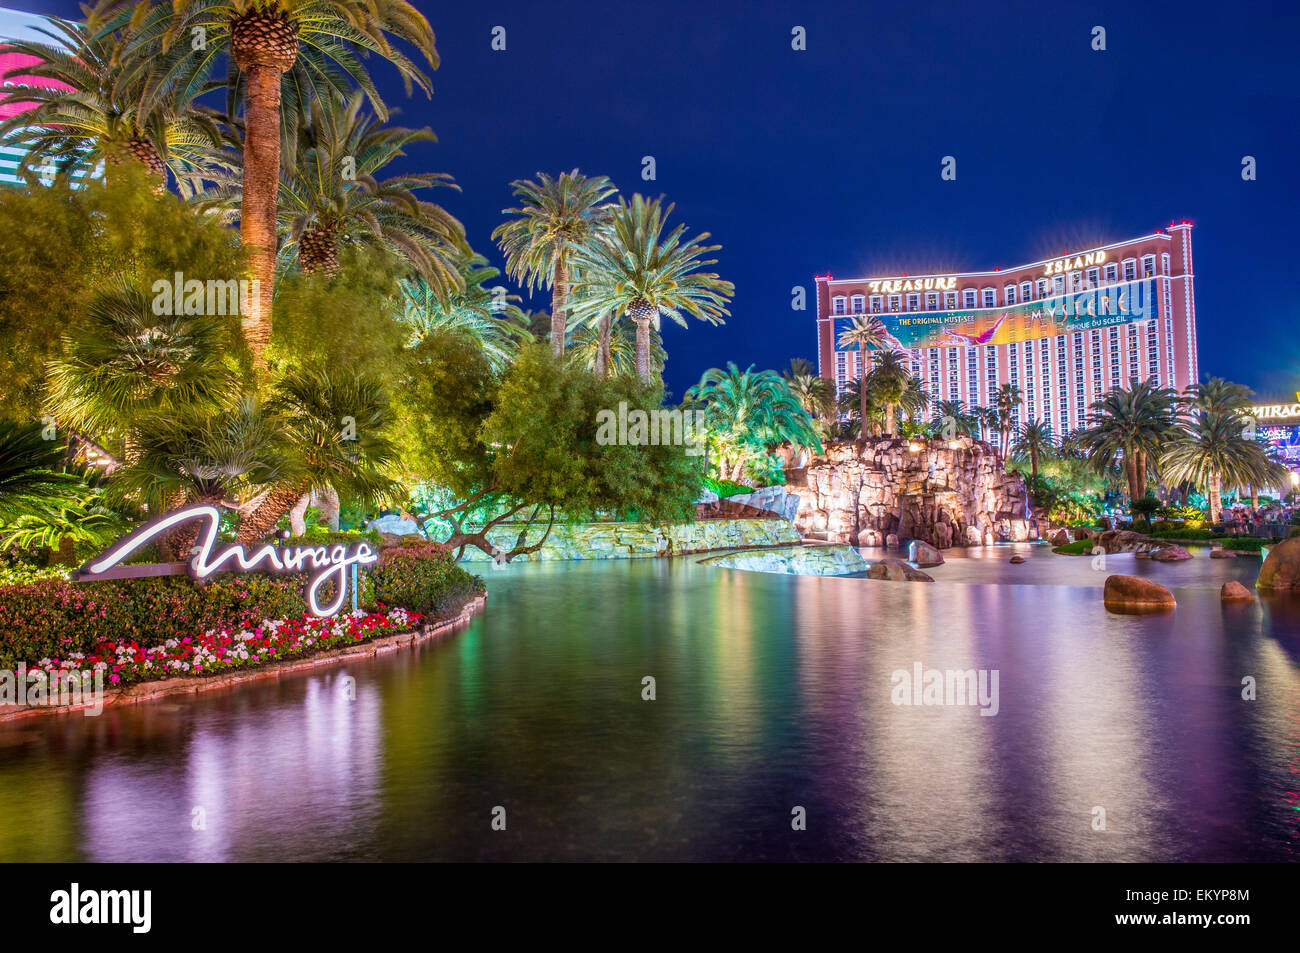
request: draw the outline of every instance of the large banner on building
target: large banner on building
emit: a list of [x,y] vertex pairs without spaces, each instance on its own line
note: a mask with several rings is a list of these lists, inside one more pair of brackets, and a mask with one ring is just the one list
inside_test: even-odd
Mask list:
[[[954,311],[933,311],[878,314],[891,338],[886,343],[887,348],[906,349],[953,346],[999,345],[1067,333],[1097,329],[1156,317],[1155,280],[1146,279],[1000,308]],[[853,316],[836,316],[836,336],[850,324]]]

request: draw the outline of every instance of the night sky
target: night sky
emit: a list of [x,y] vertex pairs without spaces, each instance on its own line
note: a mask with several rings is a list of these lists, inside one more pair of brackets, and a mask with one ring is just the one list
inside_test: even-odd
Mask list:
[[[1289,401],[1300,386],[1294,226],[1299,209],[1300,100],[1295,69],[1300,3],[964,2],[846,3],[676,2],[619,6],[602,3],[417,3],[435,28],[442,66],[434,75],[435,96],[406,98],[393,68],[376,61],[371,70],[402,125],[431,126],[440,139],[409,156],[415,169],[451,172],[464,191],[437,197],[465,223],[472,244],[500,264],[488,235],[511,203],[510,180],[571,169],[607,174],[627,193],[663,194],[677,205],[675,217],[723,245],[716,270],[737,287],[726,326],[666,327],[668,389],[678,396],[707,368],[726,361],[782,369],[795,355],[815,359],[813,275],[893,275],[1007,267],[1143,234],[1182,219],[1193,221],[1201,368]],[[75,3],[7,0],[4,5],[74,16]],[[791,288],[808,288],[809,311],[791,311]],[[940,180],[940,160],[956,157],[957,181]],[[641,181],[642,156],[656,157],[657,180]],[[1242,181],[1242,157],[1257,158],[1258,180]],[[795,25],[807,28],[807,51],[790,49]],[[506,52],[491,50],[492,28],[506,27]],[[1106,28],[1106,51],[1091,50],[1092,28]]]

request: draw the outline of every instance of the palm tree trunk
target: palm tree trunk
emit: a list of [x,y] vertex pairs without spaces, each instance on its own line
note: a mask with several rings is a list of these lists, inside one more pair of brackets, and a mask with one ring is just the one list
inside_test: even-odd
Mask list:
[[1124,458],[1124,466],[1129,489],[1130,502],[1141,497],[1138,492],[1137,462],[1135,453],[1131,452],[1126,452]]
[[1250,496],[1252,512],[1257,512],[1259,505],[1259,495],[1258,488],[1253,482],[1250,486]]
[[598,349],[596,363],[596,376],[602,378],[609,376],[610,372],[610,348],[612,331],[613,313],[607,313],[600,319],[599,330]]
[[1145,498],[1147,494],[1147,464],[1145,452],[1139,450],[1135,455],[1137,470],[1137,486],[1139,494],[1139,498]]
[[304,493],[294,505],[289,514],[291,535],[298,538],[306,533],[305,514],[310,502],[311,497],[309,493]]
[[340,529],[340,501],[337,492],[331,484],[325,484],[317,493],[318,503],[330,530],[336,532]]
[[557,258],[552,274],[553,281],[551,311],[551,327],[550,340],[553,352],[556,358],[564,354],[567,325],[568,267],[561,253]]
[[636,322],[636,365],[638,376],[643,384],[648,385],[652,383],[650,364],[650,322],[648,318],[637,317]]
[[867,409],[867,391],[865,371],[859,380],[860,404],[860,439],[865,442],[868,436]]
[[1031,470],[1033,478],[1037,481],[1039,460],[1037,447],[1031,444],[1030,448]]
[[248,253],[253,278],[258,284],[255,299],[245,304],[252,312],[244,316],[243,330],[257,366],[265,366],[263,354],[270,339],[277,244],[276,216],[280,163],[280,125],[281,71],[270,64],[254,64],[247,69],[248,95],[244,152],[243,192],[240,216],[241,241]]
[[1216,473],[1211,473],[1208,482],[1209,510],[1211,526],[1217,525],[1221,514],[1221,477]]
[[310,485],[307,480],[275,487],[271,490],[256,508],[240,517],[236,534],[237,541],[241,543],[253,543],[260,542],[275,531],[276,525],[281,518],[288,515],[304,493],[308,492]]
[[886,420],[885,422],[886,436],[893,436],[895,432],[895,406],[891,403],[886,403]]

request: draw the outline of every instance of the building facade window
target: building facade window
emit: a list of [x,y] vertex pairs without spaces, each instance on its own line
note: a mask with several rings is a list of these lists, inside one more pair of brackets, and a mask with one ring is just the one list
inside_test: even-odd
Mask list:
[[846,299],[842,296],[833,297],[833,314],[838,315],[842,315],[846,314]]
[[853,295],[850,300],[851,300],[852,314],[862,314],[865,310],[865,299],[863,295]]

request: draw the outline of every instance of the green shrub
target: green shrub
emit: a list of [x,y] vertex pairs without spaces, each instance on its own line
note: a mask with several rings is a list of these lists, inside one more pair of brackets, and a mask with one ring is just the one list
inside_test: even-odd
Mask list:
[[712,491],[721,499],[725,499],[735,495],[752,493],[755,488],[730,480],[721,480],[711,477],[703,477],[703,486]]
[[458,613],[468,599],[485,589],[482,579],[467,572],[456,564],[448,548],[439,543],[418,539],[410,539],[381,551],[378,563],[368,569],[367,574],[373,586],[373,598],[379,605],[411,609],[432,618],[444,618]]
[[157,645],[169,639],[191,637],[213,628],[242,628],[266,619],[303,616],[308,611],[302,592],[305,576],[234,575],[220,574],[201,587],[181,576],[76,583],[59,578],[0,587],[0,668],[14,668],[19,661],[34,661],[43,657],[58,658],[71,651],[88,652],[103,640],[136,640],[142,645]]
[[[266,619],[301,618],[309,613],[304,594],[308,574],[218,573],[199,586],[185,576],[149,577],[131,580],[73,582],[59,576],[41,578],[26,570],[19,581],[0,586],[0,668],[14,669],[20,661],[34,662],[42,658],[60,658],[73,651],[88,653],[103,640],[134,641],[147,647],[221,628],[237,630],[254,627]],[[455,615],[469,598],[485,589],[481,580],[459,568],[442,545],[417,540],[381,551],[379,562],[360,573],[359,604],[406,608],[434,618]]]

